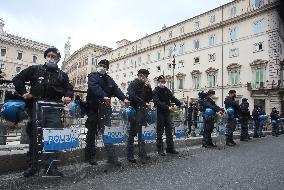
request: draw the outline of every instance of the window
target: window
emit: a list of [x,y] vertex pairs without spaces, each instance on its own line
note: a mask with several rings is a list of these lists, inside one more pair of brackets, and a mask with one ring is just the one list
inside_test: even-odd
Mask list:
[[171,69],[172,68],[172,64],[170,63],[168,63],[168,69]]
[[236,28],[237,27],[230,29],[230,39],[231,41],[235,41],[237,37],[237,33]]
[[179,79],[178,80],[178,84],[179,82],[178,87],[180,89],[184,89],[184,80],[185,79],[181,78]]
[[119,75],[116,75],[116,79],[119,79]]
[[232,70],[230,73],[230,81],[232,85],[237,85],[239,82],[239,74],[237,70]]
[[6,56],[6,49],[2,48],[1,49],[1,55],[2,57]]
[[21,67],[17,66],[16,69],[16,73],[19,73],[21,71]]
[[254,52],[264,51],[263,50],[263,42],[258,42],[260,43],[255,43],[254,46]]
[[140,67],[141,63],[141,57],[138,57],[138,64]]
[[253,30],[254,34],[258,34],[262,32],[262,20],[260,20],[255,22],[254,21]]
[[237,48],[233,48],[235,49],[230,49],[229,54],[229,58],[236,57],[240,56],[239,55],[239,49]]
[[84,61],[84,65],[87,65],[88,63],[88,58],[85,58]]
[[172,89],[172,80],[168,80],[166,83],[167,88]]
[[126,78],[126,73],[123,73],[123,77]]
[[195,49],[199,49],[200,47],[200,45],[199,40],[195,40],[194,43],[194,47]]
[[177,67],[179,68],[183,68],[184,66],[184,61],[182,59],[180,62],[179,60]]
[[130,71],[130,77],[133,77],[134,76],[132,71],[131,73]]
[[230,10],[230,15],[231,17],[235,17],[236,15],[236,7],[232,7]]
[[158,36],[158,41],[160,44],[161,40],[161,36]]
[[215,22],[215,15],[211,15],[209,18],[210,24],[214,24]]
[[216,86],[216,82],[217,76],[215,75],[208,75],[208,87],[211,88],[215,87]]
[[172,31],[170,31],[169,34],[169,38],[172,38]]
[[256,74],[255,83],[255,87],[258,88],[260,87],[260,83],[263,82],[264,82],[264,69],[262,68],[258,68],[258,70],[257,68],[255,72]]
[[157,53],[157,60],[160,60],[161,58],[161,52],[159,50]]
[[168,50],[168,57],[171,58],[173,54],[173,48],[171,46]]
[[283,44],[279,43],[279,52],[281,56],[283,52],[282,51],[282,45]]
[[209,46],[214,46],[215,44],[215,34],[210,36],[209,37]]
[[32,58],[32,62],[35,63],[37,63],[37,56],[34,55]]
[[93,58],[92,59],[92,65],[97,65],[97,59]]
[[131,58],[130,64],[130,68],[133,68],[133,60]]
[[179,50],[179,54],[184,54],[185,50],[185,48],[184,44],[181,44]]
[[183,34],[184,34],[184,26],[181,26],[180,29],[180,33]]
[[195,30],[199,30],[200,28],[200,22],[198,21],[197,20],[194,24],[194,26]]
[[159,72],[161,71],[161,67],[159,66],[156,67],[158,73]]
[[193,88],[196,89],[200,88],[200,76],[193,76]]
[[216,53],[212,53],[214,54],[209,54],[209,62],[212,62],[216,60]]
[[5,64],[1,63],[3,64],[0,64],[0,69],[5,69]]
[[149,38],[148,41],[149,45],[151,45],[151,38]]
[[149,53],[147,56],[147,62],[150,62],[151,60],[151,55]]
[[264,5],[264,0],[255,0],[255,5],[254,3],[255,7],[255,8],[259,8]]
[[17,57],[18,60],[22,60],[22,52],[18,52]]
[[195,56],[194,61],[195,64],[200,62],[200,57],[196,57]]

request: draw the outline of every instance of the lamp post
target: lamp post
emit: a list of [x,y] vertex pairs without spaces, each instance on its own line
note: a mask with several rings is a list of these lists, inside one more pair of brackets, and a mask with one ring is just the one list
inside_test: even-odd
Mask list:
[[172,67],[173,71],[172,80],[172,92],[174,96],[174,72],[176,64],[175,61],[175,55],[173,55]]

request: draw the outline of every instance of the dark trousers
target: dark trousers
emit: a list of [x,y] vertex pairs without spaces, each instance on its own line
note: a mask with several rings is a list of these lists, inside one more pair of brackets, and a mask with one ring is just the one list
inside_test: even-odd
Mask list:
[[241,118],[241,130],[240,139],[244,140],[242,139],[247,139],[249,138],[248,127],[248,119],[246,118]]
[[279,132],[279,124],[275,124],[277,125],[272,125],[272,135],[276,135],[277,134],[278,136]]
[[159,112],[158,110],[157,115],[157,142],[156,140],[158,150],[163,150],[163,137],[164,131],[166,134],[166,138],[167,150],[172,150],[174,149],[174,145],[173,138],[171,121],[170,117],[170,113],[168,112]]
[[[87,157],[84,159],[88,160],[95,157],[96,153],[96,144],[95,139],[96,141],[96,136],[98,136],[99,132],[104,133],[104,130],[105,126],[111,126],[111,120],[110,118],[111,114],[111,110],[107,108],[101,107],[99,108],[99,112],[90,111],[87,115],[88,115],[88,117],[85,124],[87,129],[88,129],[86,137],[85,157]],[[108,162],[112,163],[118,161],[118,157],[115,150],[115,146],[110,144],[106,144],[104,145],[107,155]]]
[[[40,145],[42,142],[42,130],[38,129],[37,131],[37,127],[48,128],[63,128],[63,125],[61,121],[61,111],[55,108],[49,107],[51,108],[46,108],[42,110],[42,108],[39,108],[39,110],[32,109],[28,109],[28,114],[30,118],[29,122],[28,120],[26,131],[29,138],[29,150],[27,154],[30,167],[38,167],[38,160],[40,159],[40,155],[39,152],[43,150],[41,149],[44,148]],[[47,161],[46,165],[50,165],[50,162],[51,164],[53,160],[56,160],[58,156],[57,155],[55,150],[53,154],[48,154],[46,155]],[[36,113],[37,115],[37,122],[36,119]]]
[[236,119],[234,118],[228,118],[228,119],[226,127],[226,137],[228,141],[233,141],[233,132],[235,131],[236,127]]
[[258,120],[254,120],[254,137],[257,137],[258,136],[259,126],[260,124]]
[[211,135],[213,131],[214,127],[214,121],[213,119],[209,120],[211,119],[205,119],[204,117],[205,125],[203,133],[203,138],[202,143],[205,145],[212,144],[212,140]]
[[138,144],[139,152],[138,156],[141,158],[143,158],[147,155],[146,152],[145,147],[145,143],[142,137],[142,126],[147,126],[147,112],[148,112],[146,108],[140,108],[136,109],[136,116],[134,120],[130,121],[130,126],[128,130],[127,149],[127,159],[134,159],[134,138],[137,134],[138,136]]

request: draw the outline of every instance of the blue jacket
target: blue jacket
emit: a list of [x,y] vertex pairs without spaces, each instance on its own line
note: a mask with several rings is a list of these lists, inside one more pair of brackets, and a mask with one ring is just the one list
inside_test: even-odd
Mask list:
[[119,100],[124,101],[126,97],[125,96],[121,90],[120,90],[115,82],[110,76],[106,74],[102,75],[97,72],[94,72],[88,75],[88,82],[87,99],[86,97],[88,111],[92,110],[96,112],[98,111],[99,100],[103,100],[104,97],[109,97],[109,98],[113,97],[117,97]]
[[153,101],[156,107],[157,107],[157,111],[168,112],[170,112],[169,109],[171,102],[175,103],[177,106],[181,106],[181,102],[176,98],[174,96],[170,90],[166,87],[163,88],[157,87],[153,90]]

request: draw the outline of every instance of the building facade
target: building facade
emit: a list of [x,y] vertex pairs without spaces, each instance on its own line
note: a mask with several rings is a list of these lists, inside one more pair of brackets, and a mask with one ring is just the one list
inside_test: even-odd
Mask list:
[[132,42],[124,40],[118,42],[118,48],[107,53],[97,57],[97,61],[103,59],[107,59],[111,62],[110,66],[109,73],[116,81],[122,90],[126,92],[129,82],[135,78],[138,70],[144,68],[150,71],[150,79],[154,88],[156,85],[156,78],[163,73],[167,79],[167,86],[174,91],[175,95],[180,99],[193,101],[197,99],[199,91],[215,90],[216,94],[214,98],[218,105],[223,106],[223,101],[230,89],[235,89],[237,92],[237,99],[248,98],[251,110],[254,104],[259,104],[265,107],[267,112],[274,106],[280,109],[281,102],[283,98],[280,92],[283,84],[283,73],[280,66],[280,61],[283,60],[283,46],[284,41],[283,22],[277,11],[279,1],[275,0],[236,0],[212,10],[169,27],[164,27],[159,31]]
[[65,45],[65,56],[64,60],[62,64],[62,68],[68,75],[70,82],[75,88],[77,90],[85,91],[87,88],[87,78],[88,74],[96,70],[97,58],[101,55],[111,51],[111,48],[110,48],[103,46],[98,46],[90,43],[84,46],[70,55],[70,50],[71,46],[69,40],[68,41]]
[[[3,76],[5,80],[10,80],[17,74],[22,70],[33,64],[41,64],[45,63],[43,55],[45,50],[51,46],[45,44],[28,39],[9,34],[4,31],[4,20],[0,18],[0,67],[2,72],[1,76]],[[5,84],[0,84],[0,102],[3,102],[5,93],[5,91],[13,89],[13,86]]]

